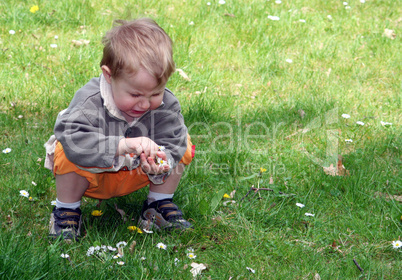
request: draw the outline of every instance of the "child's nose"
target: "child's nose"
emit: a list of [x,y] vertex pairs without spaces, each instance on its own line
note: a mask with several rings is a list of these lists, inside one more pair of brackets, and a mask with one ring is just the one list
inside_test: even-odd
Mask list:
[[149,100],[145,99],[143,99],[142,101],[141,99],[140,105],[139,103],[141,109],[148,110],[150,106],[150,104]]

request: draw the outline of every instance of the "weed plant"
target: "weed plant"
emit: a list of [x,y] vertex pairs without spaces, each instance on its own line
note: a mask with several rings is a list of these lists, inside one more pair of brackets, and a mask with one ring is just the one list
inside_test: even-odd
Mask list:
[[[401,1],[317,1],[216,0],[206,1],[175,0],[146,1],[42,0],[34,2],[3,0],[0,4],[0,148],[4,151],[0,155],[0,279],[192,279],[192,262],[207,266],[197,278],[209,279],[401,279],[402,248],[394,248],[393,241],[401,240],[402,231],[401,144]],[[98,201],[85,198],[82,205],[85,232],[80,242],[69,244],[48,239],[48,222],[55,194],[55,183],[51,172],[43,167],[45,152],[43,145],[51,135],[58,112],[67,107],[75,92],[91,78],[100,75],[101,36],[112,27],[113,19],[129,19],[144,16],[154,18],[172,38],[175,44],[175,65],[189,77],[174,73],[167,85],[181,101],[183,115],[196,148],[196,156],[184,175],[174,199],[196,228],[184,233],[140,233],[127,229],[135,224],[148,190],[144,189],[127,196],[108,200],[97,206]],[[125,241],[124,256],[116,260],[114,251],[90,255],[88,248],[104,245],[115,247],[119,241]],[[123,222],[114,205],[126,212],[130,218]],[[90,214],[98,208],[105,214],[97,218]],[[340,154],[345,170],[336,168]],[[189,247],[194,249],[195,260],[187,256]],[[29,197],[20,196],[21,189],[29,192]],[[166,250],[157,248],[158,243],[166,244]],[[134,240],[137,246],[129,250]]]

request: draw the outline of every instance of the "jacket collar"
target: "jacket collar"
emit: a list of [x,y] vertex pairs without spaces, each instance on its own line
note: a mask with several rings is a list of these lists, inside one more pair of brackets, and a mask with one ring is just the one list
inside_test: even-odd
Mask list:
[[104,102],[104,105],[108,112],[113,116],[124,121],[126,121],[120,110],[117,107],[113,99],[113,95],[112,93],[111,86],[106,80],[102,73],[100,79],[100,93],[102,98]]

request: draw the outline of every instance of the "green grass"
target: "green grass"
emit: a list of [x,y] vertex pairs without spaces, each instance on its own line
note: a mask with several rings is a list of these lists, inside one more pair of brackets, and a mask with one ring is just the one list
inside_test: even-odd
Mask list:
[[[12,148],[11,154],[0,153],[0,279],[191,279],[191,261],[207,265],[200,279],[311,279],[318,273],[322,279],[401,279],[402,252],[392,248],[391,241],[401,239],[401,128],[401,11],[399,1],[349,1],[350,9],[346,9],[341,1],[283,1],[281,5],[271,1],[227,1],[223,6],[216,1],[154,1],[51,1],[45,0],[34,2],[4,0],[0,5],[0,149]],[[55,194],[55,184],[51,173],[44,168],[44,144],[52,132],[57,113],[67,107],[74,93],[92,77],[100,75],[99,63],[102,51],[101,37],[112,25],[114,18],[131,19],[140,16],[151,16],[166,30],[175,43],[175,63],[192,78],[188,82],[175,72],[167,85],[181,101],[184,116],[197,151],[194,161],[188,168],[174,199],[195,226],[194,230],[180,234],[156,233],[150,235],[128,232],[127,227],[135,224],[148,190],[144,189],[127,196],[106,201],[101,205],[104,215],[98,218],[90,216],[98,201],[85,198],[83,204],[85,237],[78,243],[49,242],[47,226]],[[86,255],[89,246],[114,245],[120,241],[138,243],[131,254],[126,246],[123,266],[117,265],[111,253],[99,257]],[[323,167],[336,162],[337,153],[341,155],[349,176],[331,176],[324,173]],[[115,203],[135,220],[123,222],[114,208]],[[233,192],[236,203],[224,206],[223,194]],[[272,189],[245,196],[252,186]],[[71,40],[91,40],[88,46],[73,46]],[[385,28],[394,30],[397,36],[393,40],[383,35]],[[196,260],[188,259],[186,255],[188,247],[195,248]],[[34,201],[19,196],[19,190],[28,190]],[[155,247],[160,241],[167,245],[166,252]],[[40,10],[33,14],[28,10],[37,3]],[[268,15],[279,16],[279,21],[268,20]],[[60,257],[61,253],[70,254],[70,261]],[[393,123],[390,127],[381,126],[381,121]],[[353,262],[354,258],[363,269],[363,274]],[[304,208],[296,207],[295,202],[306,204]],[[343,113],[350,114],[350,119],[341,118]],[[314,213],[314,217],[304,216],[305,212]],[[357,125],[355,121],[364,121],[364,126]],[[268,170],[260,175],[260,167]],[[245,267],[255,269],[254,274]]]

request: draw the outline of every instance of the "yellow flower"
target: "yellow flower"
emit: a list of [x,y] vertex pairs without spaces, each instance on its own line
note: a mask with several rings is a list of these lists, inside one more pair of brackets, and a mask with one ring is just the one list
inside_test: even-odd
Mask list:
[[260,170],[261,174],[262,173],[267,171],[267,169],[261,167]]
[[31,7],[30,10],[31,13],[36,13],[39,9],[38,5],[35,5]]
[[142,233],[144,232],[139,228],[135,226],[130,226],[127,228],[131,231],[136,231],[141,234]]
[[230,197],[226,192],[223,196],[223,198],[230,198]]
[[30,195],[29,200],[29,201],[33,201],[33,199]]
[[98,217],[103,215],[103,212],[100,210],[95,210],[91,212],[92,216]]

